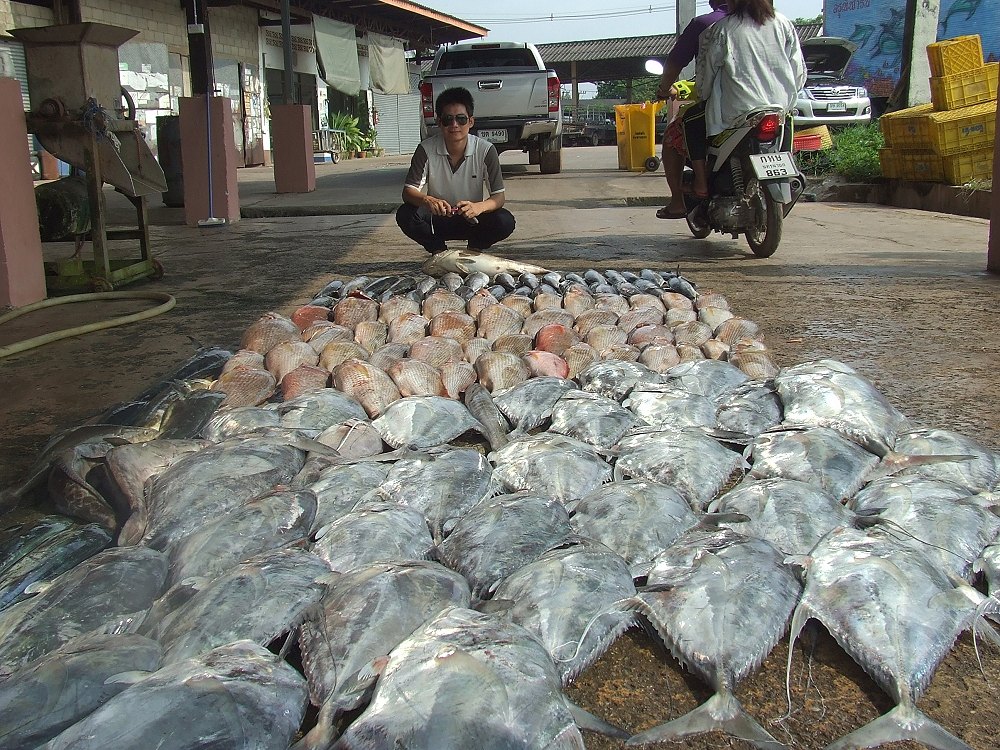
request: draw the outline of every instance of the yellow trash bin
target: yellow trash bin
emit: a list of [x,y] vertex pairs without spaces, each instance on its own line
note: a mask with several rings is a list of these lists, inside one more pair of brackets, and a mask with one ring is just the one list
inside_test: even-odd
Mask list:
[[646,171],[655,172],[659,166],[659,160],[656,156],[656,117],[664,102],[646,102],[639,104],[616,105],[615,109],[619,164],[619,169],[639,172]]

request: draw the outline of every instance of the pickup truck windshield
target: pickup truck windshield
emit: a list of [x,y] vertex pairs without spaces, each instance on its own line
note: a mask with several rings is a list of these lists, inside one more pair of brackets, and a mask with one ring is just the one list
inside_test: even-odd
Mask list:
[[441,57],[437,68],[438,72],[449,70],[494,69],[529,68],[537,71],[537,66],[530,50],[520,49],[481,50],[462,51],[448,52]]

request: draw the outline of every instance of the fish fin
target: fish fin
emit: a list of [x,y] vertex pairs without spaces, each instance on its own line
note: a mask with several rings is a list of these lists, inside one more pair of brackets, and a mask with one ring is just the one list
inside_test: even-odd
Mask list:
[[361,687],[366,686],[373,682],[384,670],[388,662],[389,657],[386,654],[372,659],[349,679],[356,683],[356,687]]
[[26,595],[32,595],[42,593],[51,587],[51,581],[47,580],[45,581],[37,581],[32,583],[25,587],[22,593]]
[[567,701],[570,711],[577,726],[581,729],[598,733],[611,737],[624,740],[628,739],[630,735],[625,731],[618,727],[609,723],[571,702]]
[[104,680],[104,685],[115,684],[131,685],[143,680],[154,672],[150,671],[133,670],[118,673],[110,676]]
[[[792,662],[794,654],[794,646],[797,639],[805,625],[812,616],[811,610],[800,601],[793,613],[790,624],[788,637],[789,641],[788,650],[788,656],[786,670],[786,688],[787,716],[790,716],[792,711],[791,688],[791,678]],[[808,570],[808,566],[804,569]]]
[[918,742],[934,750],[973,750],[970,746],[946,730],[911,704],[900,704],[885,714],[827,746],[824,750],[849,750],[853,748],[874,747],[896,741],[910,740]]
[[717,527],[721,524],[726,523],[747,523],[751,521],[751,517],[745,514],[734,512],[706,512],[699,520],[699,525],[704,525],[710,527]]
[[515,605],[514,600],[508,599],[490,599],[488,600],[479,600],[473,601],[471,608],[476,610],[485,614],[505,614],[513,609]]
[[865,481],[870,483],[875,480],[894,475],[908,468],[918,466],[974,460],[976,456],[965,454],[904,454],[890,451],[871,470],[865,477]]
[[338,737],[337,729],[331,724],[324,722],[317,721],[316,725],[311,729],[297,742],[290,746],[290,750],[325,750],[330,747]]
[[689,736],[717,730],[751,743],[762,750],[788,750],[788,746],[775,739],[755,720],[746,713],[730,691],[720,691],[707,701],[690,712],[679,718],[632,736],[626,743],[626,746],[638,746],[666,740],[674,740]]

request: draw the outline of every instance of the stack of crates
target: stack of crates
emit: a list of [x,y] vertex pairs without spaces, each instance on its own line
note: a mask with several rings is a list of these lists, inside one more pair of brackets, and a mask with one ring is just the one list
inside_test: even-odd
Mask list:
[[885,177],[909,180],[944,182],[953,185],[962,185],[974,179],[991,179],[995,138],[998,80],[1000,76],[1000,63],[984,64],[980,36],[972,34],[928,45],[927,50],[932,75],[930,82],[933,102],[881,116],[880,124],[887,148],[880,150],[881,169]]

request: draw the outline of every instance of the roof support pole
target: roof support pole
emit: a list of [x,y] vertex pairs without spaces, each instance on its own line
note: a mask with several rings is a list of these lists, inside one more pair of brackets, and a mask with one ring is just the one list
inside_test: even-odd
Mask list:
[[[990,232],[988,250],[987,271],[1000,275],[1000,191],[993,189],[992,194]],[[994,163],[993,176],[1000,174],[1000,110],[998,110],[996,118],[997,128],[995,132]],[[1000,96],[1000,86],[998,86],[998,96]]]
[[[679,35],[696,16],[696,0],[676,0],[676,34]],[[694,73],[694,63],[692,62],[682,70],[679,77],[683,79],[691,78]]]
[[577,68],[576,61],[571,61],[571,68],[572,103],[574,116],[573,119],[578,122],[581,122],[579,106],[579,84],[577,76]]
[[293,75],[293,68],[291,38],[290,5],[289,0],[282,0],[281,5],[282,38],[283,56],[283,104],[295,104],[297,98],[294,94],[292,83]]
[[192,92],[193,96],[204,96],[214,92],[214,68],[207,5],[206,0],[184,0],[188,38]]
[[925,47],[937,40],[940,5],[940,0],[907,0],[904,26],[903,71],[908,89],[905,100],[907,107],[930,101],[929,77],[931,73]]

